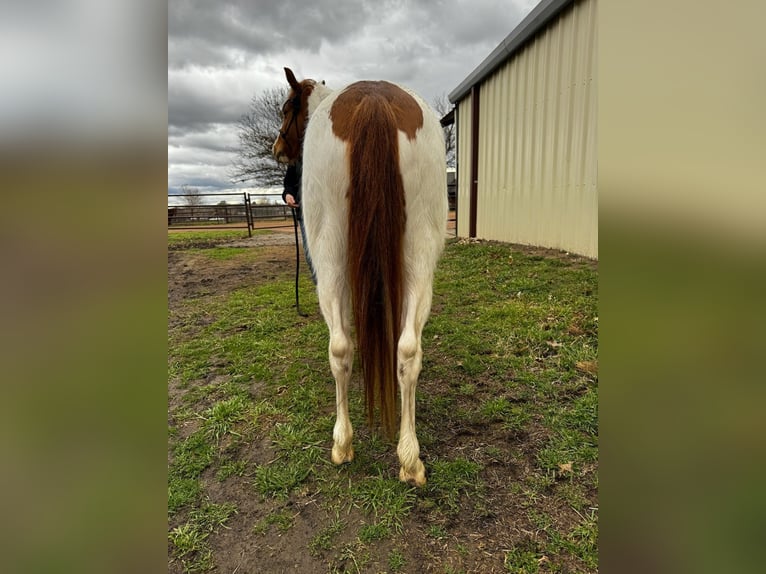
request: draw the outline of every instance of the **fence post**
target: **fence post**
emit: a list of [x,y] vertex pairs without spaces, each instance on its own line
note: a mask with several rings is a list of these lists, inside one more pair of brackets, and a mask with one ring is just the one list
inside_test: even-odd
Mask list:
[[252,221],[252,215],[250,211],[250,196],[248,192],[243,192],[244,200],[245,213],[248,232],[248,236],[252,238],[252,230],[253,226]]

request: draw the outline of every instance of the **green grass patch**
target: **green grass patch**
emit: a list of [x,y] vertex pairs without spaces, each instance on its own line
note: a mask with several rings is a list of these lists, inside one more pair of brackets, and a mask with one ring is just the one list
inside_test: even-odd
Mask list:
[[540,569],[540,561],[542,558],[542,554],[524,547],[517,547],[505,554],[504,562],[505,570],[510,573],[515,574],[536,574]]
[[255,524],[252,531],[256,534],[263,535],[267,533],[272,526],[276,528],[280,532],[287,532],[294,524],[295,517],[288,509],[281,509],[270,514]]
[[431,525],[428,530],[428,535],[433,538],[437,540],[441,540],[446,538],[448,534],[447,530],[443,526],[437,525]]
[[[241,239],[246,239],[248,236],[247,229],[241,230],[209,230],[174,232],[168,234],[168,248],[175,249],[192,247],[196,248],[205,247],[213,247],[223,242]],[[253,233],[259,233],[261,230],[257,230]]]
[[[434,309],[423,333],[423,368],[417,392],[417,430],[429,482],[420,490],[399,482],[395,444],[366,428],[357,361],[348,397],[356,455],[352,463],[337,467],[329,462],[335,416],[335,388],[327,357],[328,335],[309,276],[301,277],[301,305],[308,319],[295,314],[292,272],[230,292],[201,295],[170,308],[168,367],[173,396],[169,422],[168,512],[171,559],[179,561],[187,573],[212,568],[211,534],[224,527],[236,508],[209,504],[208,495],[240,492],[243,484],[268,507],[277,507],[251,527],[263,538],[294,535],[295,514],[305,500],[327,515],[298,552],[309,552],[330,571],[365,572],[375,559],[377,571],[402,572],[423,569],[404,540],[411,528],[446,551],[431,565],[436,572],[463,571],[475,549],[463,526],[511,511],[518,529],[509,539],[485,541],[489,546],[504,549],[491,571],[532,572],[597,570],[597,521],[593,491],[598,486],[597,271],[587,263],[531,255],[500,244],[455,242],[448,245],[434,280]],[[206,231],[169,237],[169,246],[201,262],[208,258],[215,273],[261,257],[263,250],[225,245],[242,232]],[[569,512],[566,531],[546,511],[554,502],[558,512]],[[505,495],[496,498],[488,485],[505,484]],[[524,531],[536,532],[535,542],[523,538]]]
[[201,483],[195,478],[182,478],[175,476],[169,477],[168,492],[168,512],[173,513],[181,508],[198,500],[202,491]]
[[309,545],[309,549],[312,555],[316,556],[322,551],[330,550],[336,537],[345,529],[346,523],[337,516],[333,517],[327,526],[319,531],[312,539]]
[[199,476],[203,470],[212,463],[214,454],[214,446],[207,441],[204,433],[198,431],[189,436],[188,438],[179,444],[175,450],[175,457],[170,469],[172,475],[178,476],[182,478],[195,478]]
[[207,501],[200,507],[190,512],[188,521],[172,529],[168,537],[172,547],[172,554],[174,558],[180,560],[185,572],[204,572],[211,569],[213,565],[212,551],[209,546],[208,539],[209,535],[224,524],[232,514],[236,512],[236,507],[232,504],[214,504]]
[[283,500],[300,485],[307,481],[320,457],[320,452],[318,448],[310,448],[296,451],[290,455],[276,460],[270,463],[257,466],[254,472],[254,485],[258,493],[264,498],[271,497]]
[[393,573],[399,572],[403,569],[406,564],[406,560],[404,556],[400,550],[395,548],[390,551],[388,558],[388,562],[389,570]]
[[248,407],[247,401],[240,396],[236,396],[219,402],[200,415],[203,420],[202,429],[208,439],[218,443],[225,435],[230,434],[239,435],[233,429],[236,423],[242,421],[245,417],[245,412]]
[[425,489],[428,497],[434,501],[446,514],[455,514],[460,511],[460,497],[464,494],[477,496],[484,485],[479,476],[481,468],[480,464],[463,459],[439,460],[431,462],[431,471]]
[[387,538],[391,533],[391,527],[385,523],[379,522],[375,522],[375,523],[363,525],[359,530],[358,535],[360,541],[366,544],[375,541]]
[[352,494],[354,503],[375,516],[377,532],[384,530],[401,533],[403,520],[408,516],[415,503],[416,497],[416,490],[394,478],[388,478],[381,476],[365,478],[352,487]]
[[229,478],[234,476],[241,477],[245,475],[247,468],[247,460],[231,460],[222,463],[216,474],[216,478],[222,482]]

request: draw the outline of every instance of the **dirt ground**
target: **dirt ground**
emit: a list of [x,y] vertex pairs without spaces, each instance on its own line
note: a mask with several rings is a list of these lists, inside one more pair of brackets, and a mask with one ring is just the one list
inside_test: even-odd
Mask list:
[[[265,253],[251,264],[232,266],[231,260],[223,260],[212,262],[208,258],[204,258],[205,264],[201,266],[202,257],[189,253],[188,249],[170,249],[168,253],[168,300],[171,312],[175,303],[183,300],[213,293],[227,293],[251,284],[254,276],[272,280],[278,275],[288,275],[295,272],[295,253],[294,236],[290,228],[290,233],[278,232],[225,242],[228,247],[266,247]],[[204,247],[206,243],[200,243],[199,247]]]
[[[457,453],[482,465],[482,479],[486,482],[483,510],[477,511],[475,506],[456,516],[441,516],[441,524],[434,524],[432,509],[418,501],[404,526],[405,535],[396,543],[407,559],[403,572],[504,572],[503,555],[513,548],[534,548],[539,532],[528,521],[517,518],[527,514],[526,499],[509,486],[522,483],[523,477],[532,474],[535,454],[548,437],[543,426],[529,425],[522,431],[510,431],[499,425],[446,421],[446,426],[439,429],[440,441],[424,456],[425,462]],[[215,559],[215,572],[228,573],[328,572],[327,556],[311,556],[307,549],[318,530],[326,526],[326,514],[309,495],[295,497],[291,500],[294,525],[287,534],[273,528],[266,536],[253,536],[251,516],[268,514],[274,501],[260,499],[240,483],[220,482],[209,476],[205,486],[214,501],[232,500],[237,504],[238,511],[211,541]],[[185,319],[174,311],[181,301],[228,293],[252,284],[254,276],[265,280],[291,277],[295,272],[295,247],[292,233],[277,232],[228,242],[227,246],[261,246],[259,256],[245,265],[233,258],[211,261],[193,250],[168,248],[168,298],[170,326]],[[559,530],[566,531],[574,527],[576,516],[560,497],[552,496],[538,500],[540,512],[554,519]],[[393,547],[391,541],[383,541],[377,554],[363,572],[384,572],[388,570],[386,544]],[[583,572],[581,563],[564,561],[555,572]],[[244,458],[256,460],[267,445],[253,444]],[[491,383],[478,380],[476,385],[479,395],[492,393]],[[550,572],[543,558],[532,569],[511,571]],[[369,438],[367,429],[360,428],[355,439],[362,446]],[[419,405],[418,417],[429,421],[429,405]],[[342,533],[335,546],[354,543]],[[357,571],[351,561],[340,565],[344,571]],[[181,565],[177,561],[169,566],[172,572],[183,572]],[[434,526],[448,534],[441,538],[433,536]],[[586,494],[592,503],[598,499],[594,489]],[[529,253],[548,254],[547,250],[531,249]],[[511,452],[526,454],[521,460]],[[352,510],[347,522],[356,520]],[[171,406],[175,401],[171,387]],[[483,398],[477,396],[470,399],[475,402]],[[511,402],[522,398],[508,397]]]

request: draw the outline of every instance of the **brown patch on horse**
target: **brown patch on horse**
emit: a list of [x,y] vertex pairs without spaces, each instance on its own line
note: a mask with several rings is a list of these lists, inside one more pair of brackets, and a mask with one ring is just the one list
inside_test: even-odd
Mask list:
[[[304,80],[298,83],[290,68],[285,68],[286,77],[291,88],[287,101],[283,105],[282,111],[283,115],[283,121],[280,127],[280,134],[277,139],[274,150],[275,156],[279,157],[280,152],[284,153],[291,162],[302,156],[303,140],[308,119],[308,99],[313,91],[316,84],[313,80]],[[298,101],[297,112],[294,102]]]
[[347,142],[350,177],[350,185],[347,195],[349,205],[348,260],[357,346],[364,382],[368,422],[372,422],[376,398],[380,403],[380,415],[384,431],[392,439],[395,434],[397,395],[397,348],[400,335],[403,298],[403,238],[406,220],[404,188],[399,165],[398,130],[403,131],[411,140],[423,122],[422,112],[414,98],[396,86],[383,82],[359,82],[343,92],[334,102],[331,111],[334,133]]
[[403,89],[386,81],[361,81],[351,85],[342,92],[333,103],[330,114],[335,135],[346,142],[350,139],[352,130],[351,121],[355,110],[363,99],[368,96],[382,97],[387,101],[396,121],[396,127],[407,135],[409,140],[415,139],[416,132],[423,126],[422,110],[415,99]]

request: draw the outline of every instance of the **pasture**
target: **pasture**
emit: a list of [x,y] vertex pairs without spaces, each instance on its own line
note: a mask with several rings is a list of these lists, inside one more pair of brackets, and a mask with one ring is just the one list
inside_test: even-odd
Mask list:
[[327,359],[328,335],[306,267],[302,265],[301,308],[309,317],[299,317],[294,308],[294,247],[291,233],[256,232],[250,240],[243,231],[174,233],[168,236],[169,333],[168,338],[168,572],[272,573],[289,572],[401,572],[470,573],[596,572],[598,531],[597,318],[598,277],[596,262],[556,252],[487,242],[449,240],[435,276],[432,314],[423,334],[423,367],[417,390],[417,430],[429,482],[420,489],[399,482],[396,449],[379,433],[366,427],[358,369],[354,369],[349,398],[356,459],[340,468],[329,462],[335,413],[335,387]]

